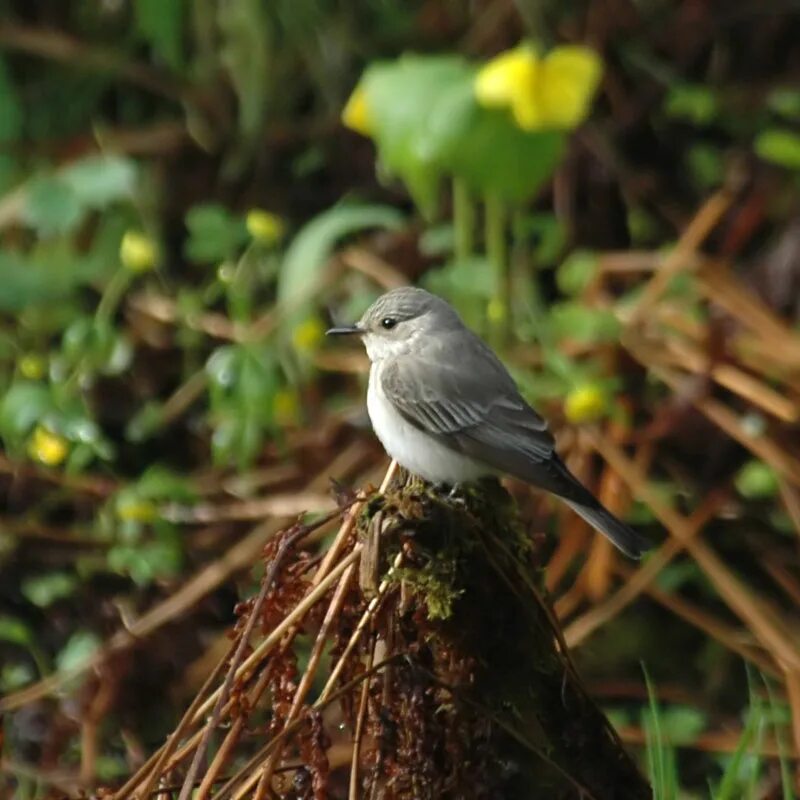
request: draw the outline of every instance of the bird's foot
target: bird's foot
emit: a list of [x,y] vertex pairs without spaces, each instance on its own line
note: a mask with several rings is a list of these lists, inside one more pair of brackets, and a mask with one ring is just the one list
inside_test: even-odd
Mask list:
[[456,505],[466,507],[467,503],[467,496],[461,484],[454,483],[447,494],[447,500]]

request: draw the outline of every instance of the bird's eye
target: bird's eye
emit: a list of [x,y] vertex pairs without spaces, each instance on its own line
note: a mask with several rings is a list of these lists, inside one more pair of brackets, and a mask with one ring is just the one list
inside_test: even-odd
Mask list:
[[389,317],[387,317],[382,319],[380,324],[384,329],[389,330],[395,327],[397,323],[396,319]]

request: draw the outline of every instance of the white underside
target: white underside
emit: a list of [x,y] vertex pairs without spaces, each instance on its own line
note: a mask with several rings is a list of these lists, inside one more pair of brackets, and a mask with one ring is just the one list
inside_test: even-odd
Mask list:
[[367,401],[368,411],[375,433],[389,455],[407,470],[431,482],[450,484],[468,482],[493,473],[491,468],[447,448],[434,438],[416,428],[404,419],[382,392],[379,377],[380,362],[373,364],[370,373]]

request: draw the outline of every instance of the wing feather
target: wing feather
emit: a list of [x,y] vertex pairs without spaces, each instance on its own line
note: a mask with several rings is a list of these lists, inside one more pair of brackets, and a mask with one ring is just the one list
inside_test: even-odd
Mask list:
[[545,422],[522,398],[508,372],[483,342],[475,337],[470,353],[469,369],[462,363],[454,364],[453,359],[444,357],[448,352],[446,342],[439,342],[414,355],[397,357],[383,366],[380,373],[381,387],[386,397],[404,418],[416,427],[436,437],[445,445],[498,469],[531,480],[531,471],[553,456],[554,442]]

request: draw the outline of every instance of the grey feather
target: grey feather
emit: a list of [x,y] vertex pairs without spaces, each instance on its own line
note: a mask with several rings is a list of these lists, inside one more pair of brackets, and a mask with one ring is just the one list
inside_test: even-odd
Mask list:
[[[514,381],[489,346],[467,328],[452,305],[420,288],[404,287],[385,293],[365,312],[355,329],[363,335],[367,351],[373,363],[370,382],[371,414],[376,431],[390,452],[386,439],[395,436],[393,448],[422,472],[428,465],[417,456],[413,448],[437,450],[438,467],[428,475],[468,474],[507,473],[555,494],[629,556],[637,557],[647,546],[647,542],[607,510],[569,471],[554,450],[554,441],[545,420],[522,398]],[[442,465],[452,453],[463,455],[469,469]],[[396,413],[388,417],[379,408],[373,416],[372,408],[387,402]],[[425,433],[408,449],[411,434]],[[402,425],[396,426],[391,420],[400,414]],[[372,392],[373,380],[379,381],[379,391]]]
[[386,363],[381,370],[381,385],[386,397],[406,420],[452,449],[485,464],[494,470],[512,475],[561,497],[577,513],[630,557],[638,558],[648,546],[647,541],[606,509],[569,471],[554,450],[554,441],[545,421],[520,395],[513,380],[500,361],[482,340],[467,330],[462,329],[456,333],[462,344],[466,335],[474,339],[469,343],[470,369],[446,356],[456,351],[447,333],[422,345],[412,358],[399,356]]
[[457,333],[461,341],[466,336],[475,337],[470,346],[470,370],[445,355],[454,352],[448,334],[427,342],[411,358],[397,357],[381,369],[381,386],[387,398],[406,419],[417,427],[436,437],[453,449],[473,457],[499,470],[517,474],[521,467],[531,461],[544,462],[553,455],[554,441],[545,421],[521,397],[513,380],[499,360],[484,343],[470,332],[463,329]]

